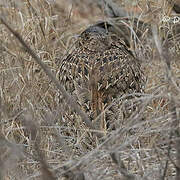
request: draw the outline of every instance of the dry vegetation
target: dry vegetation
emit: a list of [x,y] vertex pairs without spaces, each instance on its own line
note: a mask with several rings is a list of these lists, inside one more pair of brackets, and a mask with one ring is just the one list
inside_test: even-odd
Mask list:
[[[78,33],[85,29],[88,25],[106,18],[103,9],[99,8],[95,2],[90,0],[74,1],[73,6],[70,1],[60,0],[33,0],[19,1],[12,0],[10,1],[0,1],[0,17],[4,19],[0,25],[0,179],[49,179],[77,179],[81,180],[86,179],[90,180],[105,179],[169,179],[178,178],[180,173],[179,125],[180,73],[180,56],[172,56],[165,45],[161,48],[160,38],[165,37],[174,24],[169,21],[165,23],[159,20],[165,16],[170,16],[170,9],[165,1],[159,1],[159,5],[155,3],[150,4],[145,1],[119,1],[127,10],[139,15],[148,11],[144,17],[145,21],[152,23],[152,36],[148,42],[155,38],[155,44],[148,43],[152,55],[147,57],[140,55],[147,77],[146,93],[141,97],[142,101],[141,110],[138,114],[134,114],[129,118],[117,129],[108,133],[102,137],[98,137],[96,133],[83,122],[80,116],[76,116],[75,120],[71,117],[64,116],[68,104],[65,99],[61,104],[59,100],[64,94],[58,89],[58,85],[45,73],[32,56],[32,52],[28,51],[8,29],[3,22],[5,21],[25,42],[48,67],[55,77],[58,71],[58,67],[66,53],[71,49]],[[172,35],[173,40],[171,45],[172,49],[179,40]],[[157,36],[155,24],[162,27]],[[137,52],[141,53],[137,46]],[[151,6],[151,11],[147,10]]]

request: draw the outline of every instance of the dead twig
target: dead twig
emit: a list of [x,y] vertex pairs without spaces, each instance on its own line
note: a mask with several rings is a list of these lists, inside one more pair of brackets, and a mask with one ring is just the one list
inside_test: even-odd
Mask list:
[[31,55],[36,62],[37,63],[38,63],[47,75],[55,85],[61,92],[65,98],[68,104],[72,109],[76,111],[78,115],[79,115],[89,128],[94,129],[94,127],[92,123],[89,119],[87,115],[81,110],[79,106],[71,96],[66,92],[64,88],[59,82],[49,69],[47,65],[42,62],[41,60],[25,41],[22,38],[19,33],[13,30],[4,19],[1,15],[0,17],[0,21],[1,19],[2,24],[4,24],[11,33],[16,37],[23,47],[25,51],[29,53],[29,55]]
[[132,174],[129,173],[126,168],[122,160],[121,159],[120,154],[119,156],[117,152],[112,152],[114,153],[110,153],[110,155],[113,161],[118,167],[119,170],[124,177],[124,180],[136,180],[136,176]]
[[[157,27],[156,25],[152,25],[152,31],[155,43],[158,51],[160,55],[161,60],[166,64],[166,72],[167,86],[168,94],[170,101],[169,111],[171,112],[172,125],[171,129],[172,128],[169,139],[173,141],[174,137],[175,136],[177,140],[175,141],[176,157],[176,166],[175,164],[176,172],[176,178],[174,179],[179,180],[180,178],[180,141],[179,136],[180,138],[179,120],[177,116],[176,109],[177,111],[177,104],[174,98],[174,93],[172,90],[175,88],[172,76],[171,64],[170,60],[171,58],[169,54],[170,54],[168,50],[168,44],[165,51],[161,50],[163,49],[161,41],[158,35]],[[162,177],[165,177],[165,173],[164,176]]]

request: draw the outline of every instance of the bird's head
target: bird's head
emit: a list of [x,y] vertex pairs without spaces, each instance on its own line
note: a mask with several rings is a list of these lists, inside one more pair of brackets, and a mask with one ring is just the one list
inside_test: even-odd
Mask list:
[[91,51],[103,51],[107,49],[108,49],[109,44],[110,40],[109,42],[109,37],[108,26],[110,25],[106,25],[103,21],[103,23],[99,23],[95,25],[91,26],[81,33],[80,37],[79,38],[79,46],[80,46]]

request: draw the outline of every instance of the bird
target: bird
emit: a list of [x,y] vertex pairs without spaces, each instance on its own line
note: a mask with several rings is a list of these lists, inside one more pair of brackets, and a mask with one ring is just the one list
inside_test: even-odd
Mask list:
[[[68,92],[76,99],[83,111],[87,113],[91,120],[97,124],[97,127],[101,129],[107,128],[108,121],[108,116],[112,117],[109,115],[114,113],[120,107],[116,105],[112,105],[116,100],[126,94],[131,94],[131,98],[133,97],[132,93],[143,93],[146,79],[140,62],[129,49],[129,42],[126,41],[126,38],[121,37],[117,34],[113,25],[103,21],[90,26],[79,35],[72,51],[68,53],[66,57],[61,62],[58,73],[58,78]],[[101,114],[103,114],[99,121],[97,117]],[[106,112],[105,110],[111,105],[111,106]]]

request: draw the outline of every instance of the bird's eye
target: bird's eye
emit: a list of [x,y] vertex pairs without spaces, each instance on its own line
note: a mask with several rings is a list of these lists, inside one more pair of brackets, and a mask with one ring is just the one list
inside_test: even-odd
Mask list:
[[89,40],[91,38],[88,36],[87,35],[86,40]]

